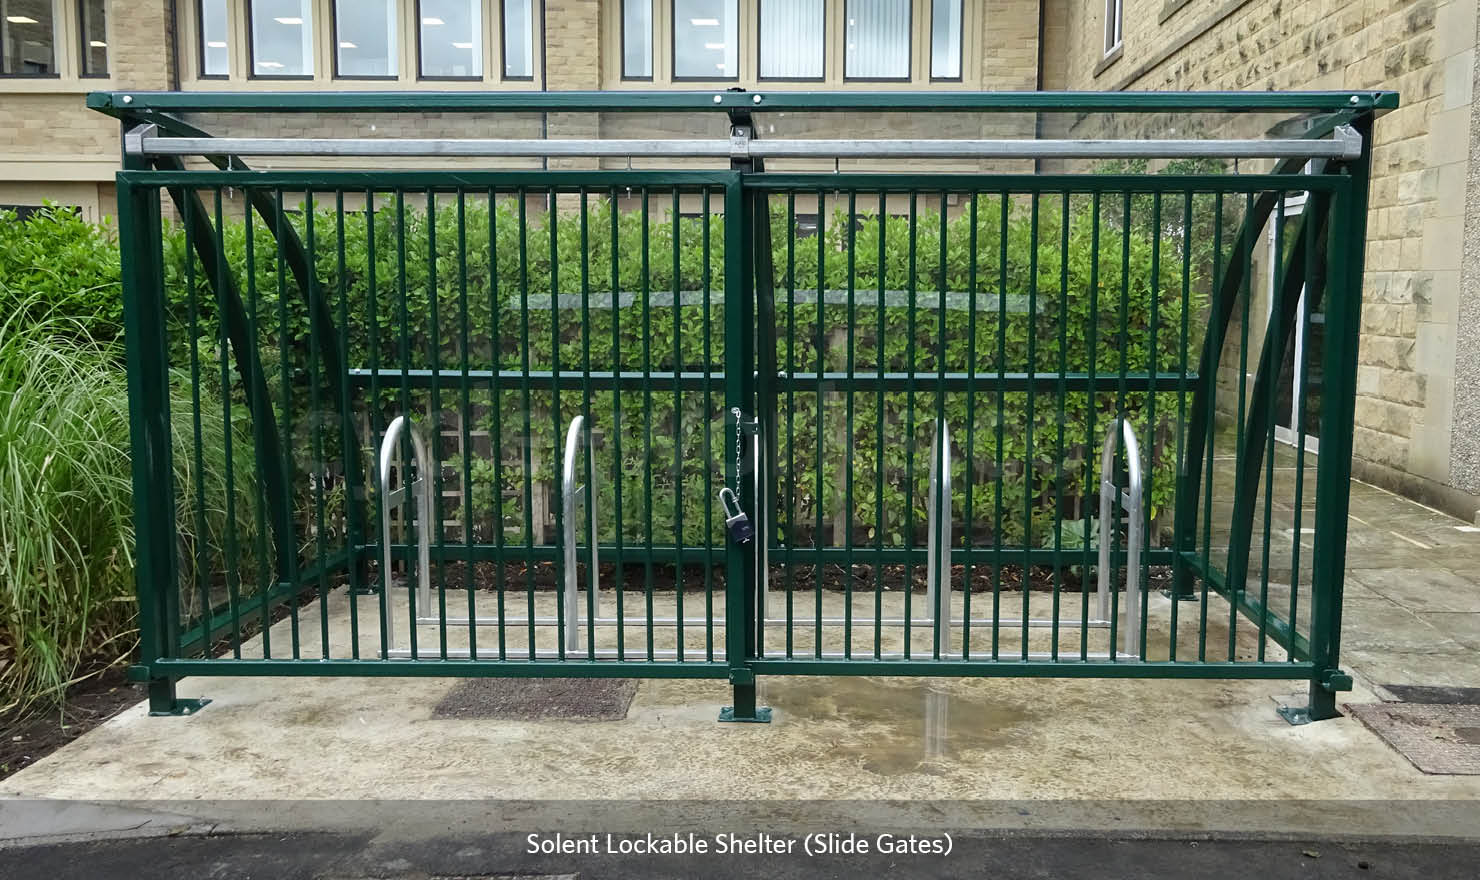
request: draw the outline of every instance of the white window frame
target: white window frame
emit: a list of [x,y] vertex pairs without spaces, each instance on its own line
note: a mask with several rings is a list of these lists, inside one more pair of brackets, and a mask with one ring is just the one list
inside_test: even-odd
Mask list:
[[1121,48],[1123,43],[1124,17],[1124,0],[1105,0],[1104,56],[1108,57]]

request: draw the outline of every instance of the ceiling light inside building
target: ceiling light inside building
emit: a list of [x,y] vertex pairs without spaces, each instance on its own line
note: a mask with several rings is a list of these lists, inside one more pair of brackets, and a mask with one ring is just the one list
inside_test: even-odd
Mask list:
[[208,48],[219,49],[227,48],[227,43],[224,41],[208,41],[206,45]]
[[462,50],[470,50],[474,48],[474,44],[471,42],[462,41],[464,42],[452,42],[451,44],[454,48]]
[[691,18],[691,25],[695,27],[717,27],[719,23],[718,19],[712,18]]
[[13,15],[11,16],[7,16],[7,22],[14,24],[38,24],[37,20],[23,15]]
[[722,42],[709,42],[704,44],[705,49],[712,50],[722,50],[726,48],[726,43]]
[[443,19],[436,17],[425,17],[421,19],[422,26],[441,26],[445,24]]
[[270,61],[259,62],[260,67],[271,69],[280,69],[285,66],[281,62]]
[[350,41],[341,41],[339,44],[339,48],[344,49],[357,49],[358,45]]
[[279,23],[288,26],[301,26],[304,20],[300,17],[276,17],[274,20]]
[[98,40],[91,40],[89,43],[90,47],[97,48],[106,48],[108,44],[104,41]]

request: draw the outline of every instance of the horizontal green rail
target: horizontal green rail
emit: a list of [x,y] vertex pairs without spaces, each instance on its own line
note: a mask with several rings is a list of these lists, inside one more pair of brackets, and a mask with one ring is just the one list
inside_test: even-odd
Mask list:
[[1013,195],[1086,194],[1225,193],[1265,192],[1270,190],[1332,192],[1345,192],[1349,187],[1349,179],[1339,176],[1298,175],[1183,174],[1134,175],[1087,173],[1079,174],[1003,174],[965,173],[769,172],[742,176],[742,186],[752,191],[809,194],[817,192],[912,193],[916,194],[974,192],[993,195],[1003,192]]
[[1268,680],[1309,679],[1314,671],[1311,663],[1205,662],[1142,661],[1134,659],[1080,661],[1066,652],[1057,660],[1047,662],[1005,659],[961,660],[933,659],[926,654],[899,660],[849,659],[845,660],[789,659],[755,659],[749,665],[758,674],[825,675],[898,675],[948,677],[964,676],[983,677],[1216,679],[1261,679]]
[[[810,564],[815,562],[842,563],[852,558],[878,560],[883,564],[901,564],[906,561],[919,562],[927,559],[927,548],[923,547],[821,547],[774,544],[769,548],[772,564],[781,564],[780,554],[789,551],[796,561]],[[510,543],[501,547],[491,544],[447,544],[429,549],[432,560],[517,561],[556,561],[563,551],[556,545],[527,545]],[[641,565],[647,557],[689,565],[703,565],[722,560],[722,555],[713,549],[700,546],[675,547],[671,544],[642,544],[636,550],[630,545],[620,553],[607,536],[603,536],[603,543],[598,549],[598,559],[603,562],[621,561],[630,565]],[[1056,551],[1052,548],[1003,546],[999,551],[1007,565],[1016,565],[1026,558],[1034,564],[1061,564],[1066,567],[1077,565],[1077,550]],[[950,550],[952,561],[972,559],[978,567],[985,565],[999,550],[994,544],[969,547],[955,547]],[[1153,548],[1145,550],[1145,558],[1150,565],[1170,565],[1176,554],[1171,548]],[[412,559],[413,545],[391,544],[392,555],[399,560]],[[371,544],[357,549],[369,559],[378,559],[379,546]],[[1123,548],[1111,552],[1111,560],[1122,566],[1128,556]],[[584,559],[589,553],[589,545],[577,543],[578,557]]]
[[1398,107],[1398,93],[1385,91],[1221,92],[982,92],[978,91],[880,92],[779,91],[756,93],[718,89],[697,89],[686,91],[640,91],[316,92],[95,92],[88,95],[87,107],[116,116],[141,114],[147,111],[190,112],[225,112],[260,111],[270,113],[461,112],[728,111],[853,111],[1102,112],[1145,113],[1201,111],[1246,113],[1283,111],[1324,112],[1388,111]]
[[[1071,392],[1127,390],[1132,392],[1177,390],[1184,383],[1196,381],[1196,373],[1139,373],[1117,374],[1058,373],[938,372],[922,370],[913,373],[901,372],[800,372],[776,377],[777,388],[816,392],[820,381],[827,391],[832,386],[899,391],[991,391],[1060,390]],[[641,390],[657,383],[666,389],[699,390],[717,385],[719,372],[669,371],[564,371],[532,370],[527,373],[515,370],[437,370],[353,369],[349,372],[352,384],[366,387],[373,379],[385,382],[404,383],[407,388],[457,388],[464,384],[485,390],[495,377],[505,391],[526,380],[532,389],[547,389],[558,384],[567,389],[587,385],[593,390]]]
[[235,659],[201,660],[154,659],[143,664],[154,674],[177,676],[274,676],[437,677],[552,677],[615,678],[626,677],[722,679],[728,676],[728,667],[725,663],[700,660],[668,661],[588,661],[573,652],[569,660],[550,661],[490,658],[486,660],[444,660],[433,657],[422,659],[387,659],[369,658],[350,660]]
[[442,191],[495,188],[546,187],[572,193],[629,186],[660,188],[664,191],[722,187],[737,178],[733,172],[716,170],[670,171],[586,171],[525,169],[490,171],[418,171],[414,170],[378,171],[121,171],[116,174],[117,182],[151,186],[256,187],[264,188],[309,189],[320,192],[340,189],[362,191],[425,190],[430,187]]

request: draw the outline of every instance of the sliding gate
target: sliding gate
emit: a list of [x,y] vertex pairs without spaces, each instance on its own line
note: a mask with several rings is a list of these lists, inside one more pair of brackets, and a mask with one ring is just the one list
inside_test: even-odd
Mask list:
[[[1337,664],[1371,124],[1396,96],[1372,93],[1243,95],[726,94],[92,95],[89,106],[122,119],[126,168],[117,176],[132,414],[142,656],[134,670],[157,713],[194,711],[173,689],[183,675],[649,676],[727,678],[736,697],[723,718],[763,721],[755,677],[772,673],[1308,679],[1311,717],[1328,717],[1348,680]],[[362,137],[363,115],[400,112],[421,121],[484,113],[517,137]],[[1275,431],[1291,373],[1320,376],[1321,397],[1297,402],[1296,434]],[[302,137],[254,136],[252,119],[305,118]],[[1211,120],[1196,139],[1156,137],[1197,114]],[[1313,313],[1326,315],[1318,360],[1306,344]],[[574,113],[580,136],[551,136]],[[1320,426],[1319,458],[1307,444],[1306,425]]]

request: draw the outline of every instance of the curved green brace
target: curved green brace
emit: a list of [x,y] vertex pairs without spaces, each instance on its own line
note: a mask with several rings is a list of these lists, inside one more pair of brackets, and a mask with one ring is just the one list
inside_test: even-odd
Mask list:
[[[283,231],[277,245],[308,307],[309,332],[315,335],[329,385],[330,395],[348,409],[349,388],[346,356],[327,304],[318,291],[318,285],[307,252],[280,204],[255,189],[247,189],[247,198],[274,236]],[[347,412],[341,421],[345,436],[345,481],[352,490],[345,508],[348,537],[352,552],[363,544],[367,519],[360,504],[355,504],[354,490],[364,492],[364,464],[359,455],[360,436]],[[167,114],[147,114],[137,120],[156,124],[161,130],[188,138],[210,138],[210,133]],[[272,462],[283,463],[277,425],[268,404],[262,429],[268,434],[262,449],[272,452]],[[239,158],[218,153],[204,157],[220,170],[251,170]],[[262,382],[261,374],[249,378],[250,369],[234,341],[232,345],[243,382]],[[184,161],[177,157],[155,157],[154,166],[161,170],[185,170]],[[285,558],[280,548],[280,580],[296,570],[296,554]],[[279,472],[284,494],[275,501],[270,487],[267,495],[275,510],[293,510],[280,500],[286,497],[287,477]],[[240,310],[241,298],[234,284],[228,284],[228,305]],[[280,541],[292,537],[292,524],[273,524]],[[350,573],[363,584],[364,578],[357,574],[364,568],[364,560],[358,557]],[[243,331],[246,312],[241,311],[241,323],[234,330]],[[197,242],[206,241],[211,235],[197,235]],[[200,210],[197,216],[210,228]],[[179,195],[172,191],[172,198],[179,204]],[[270,400],[264,393],[257,399]]]
[[[1323,194],[1312,193],[1303,210],[1294,245],[1272,305],[1271,325],[1279,328],[1280,332],[1266,335],[1251,395],[1253,402],[1246,421],[1245,436],[1258,441],[1246,444],[1244,457],[1238,462],[1229,537],[1227,586],[1230,591],[1244,591],[1249,565],[1249,555],[1259,475],[1263,467],[1264,439],[1273,428],[1275,400],[1270,387],[1278,378],[1287,348],[1298,327],[1297,317],[1301,291],[1306,284],[1306,268],[1308,261],[1316,271],[1308,296],[1307,309],[1312,312],[1318,310],[1324,285],[1320,269],[1324,266],[1327,249],[1330,199]],[[1306,251],[1310,224],[1314,224],[1315,249],[1313,254]]]
[[[252,417],[254,449],[275,539],[278,581],[296,569],[296,540],[289,515],[289,480],[285,472],[278,428],[264,377],[252,358],[253,342],[248,333],[248,317],[233,276],[218,269],[225,264],[225,255],[218,246],[215,232],[203,202],[197,194],[173,186],[169,192],[178,212],[190,223],[190,234],[209,283],[225,306],[222,318],[237,370],[243,385],[251,389],[246,401]],[[180,170],[183,163],[175,157],[157,157],[154,163],[158,170]],[[275,466],[263,467],[264,462],[271,462]]]
[[[282,231],[278,247],[304,298],[310,321],[310,332],[314,335],[325,369],[330,395],[347,409],[349,398],[347,358],[335,329],[332,315],[319,290],[308,254],[292,225],[277,202],[256,189],[247,188],[246,192],[252,206],[275,236]],[[346,411],[341,419],[344,435],[345,478],[350,491],[346,510],[348,539],[352,552],[363,543],[366,532],[364,509],[356,502],[356,492],[363,496],[365,484],[357,429]],[[153,113],[138,117],[169,133],[189,137],[212,137],[209,132],[166,114]],[[220,170],[250,170],[240,158],[221,154],[203,156]],[[156,157],[155,164],[163,170],[185,170],[179,157]],[[277,446],[275,421],[271,421],[272,445]],[[364,560],[356,556],[355,572],[364,567]],[[283,568],[279,575],[296,570],[296,566]],[[238,366],[246,379],[245,364],[239,361]],[[239,298],[231,300],[239,305]]]
[[[1214,427],[1216,415],[1212,410],[1218,370],[1231,320],[1243,283],[1243,264],[1231,259],[1213,296],[1198,371],[1199,381],[1195,387],[1184,451],[1184,465],[1178,479],[1174,525],[1174,544],[1180,552],[1173,559],[1172,598],[1190,598],[1193,594],[1192,573],[1181,553],[1196,553],[1197,520],[1200,498],[1197,490],[1201,484],[1207,433]],[[1277,193],[1261,193],[1255,200],[1253,212],[1245,218],[1230,250],[1233,255],[1251,251],[1279,200]],[[1322,121],[1306,134],[1312,138],[1324,137],[1352,120],[1347,114],[1339,114]],[[1285,159],[1270,172],[1277,175],[1299,173],[1306,164],[1305,159]],[[1315,171],[1320,174],[1325,163],[1317,163]],[[1312,203],[1308,201],[1304,211],[1309,211]]]

